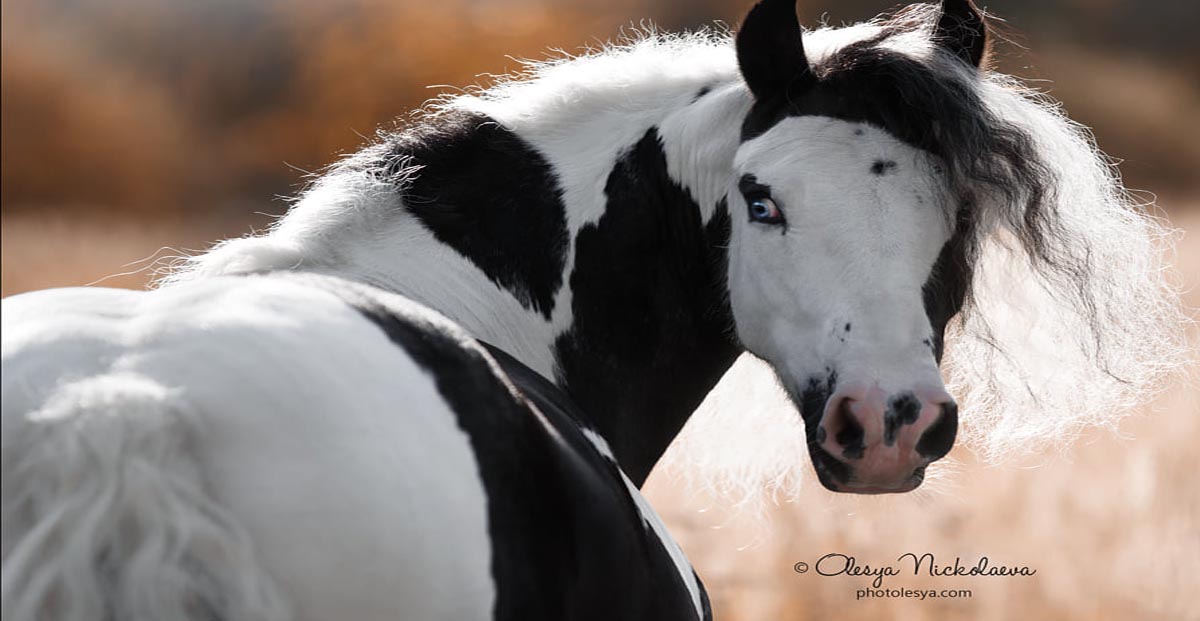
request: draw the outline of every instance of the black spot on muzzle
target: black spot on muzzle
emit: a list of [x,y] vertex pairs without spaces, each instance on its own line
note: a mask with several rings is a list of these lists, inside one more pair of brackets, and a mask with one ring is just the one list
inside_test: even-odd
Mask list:
[[912,392],[906,392],[892,399],[884,416],[884,442],[886,446],[894,446],[902,426],[915,423],[919,417],[921,409],[921,403]]

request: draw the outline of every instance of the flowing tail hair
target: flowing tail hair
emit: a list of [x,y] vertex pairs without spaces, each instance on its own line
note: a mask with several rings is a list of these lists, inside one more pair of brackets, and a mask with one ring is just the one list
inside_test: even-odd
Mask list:
[[[247,535],[206,492],[194,450],[200,431],[179,394],[141,375],[113,373],[62,384],[53,389],[52,396],[31,412],[5,412],[2,463],[2,613],[5,620],[168,619],[272,620],[289,618],[289,612],[276,586],[259,565]],[[15,395],[5,395],[5,409],[20,399]]]

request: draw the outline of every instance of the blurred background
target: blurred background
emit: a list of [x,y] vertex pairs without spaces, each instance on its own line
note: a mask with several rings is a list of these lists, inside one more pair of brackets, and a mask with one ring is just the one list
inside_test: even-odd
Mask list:
[[[362,145],[377,129],[403,125],[407,112],[433,97],[519,67],[514,58],[541,58],[550,47],[569,51],[615,37],[622,28],[648,19],[668,30],[696,28],[717,20],[735,26],[751,0],[120,0],[2,0],[0,290],[4,295],[61,285],[145,286],[154,260],[266,226],[313,172]],[[1200,572],[1200,487],[1196,482],[1200,403],[1195,384],[1180,382],[1118,430],[1097,431],[1063,453],[995,466],[981,464],[963,447],[930,492],[896,498],[850,498],[826,493],[812,480],[759,519],[717,495],[689,488],[670,467],[655,472],[648,490],[708,585],[718,620],[865,619],[1200,619],[1194,592]],[[1119,160],[1128,186],[1144,190],[1182,233],[1175,263],[1192,308],[1200,307],[1200,243],[1190,234],[1200,228],[1200,3],[1193,0],[994,0],[984,6],[1004,18],[996,58],[999,69],[1021,76],[1062,101],[1073,118],[1093,128],[1101,148]],[[936,553],[940,564],[988,556],[996,563],[1034,566],[1039,574],[1021,578],[892,578],[889,587],[972,589],[972,597],[954,600],[854,599],[868,579],[796,574],[792,565],[833,551],[856,555],[860,563],[889,564],[903,552]],[[891,6],[870,0],[799,0],[804,24],[857,22]],[[747,373],[754,410],[787,408],[761,374]]]

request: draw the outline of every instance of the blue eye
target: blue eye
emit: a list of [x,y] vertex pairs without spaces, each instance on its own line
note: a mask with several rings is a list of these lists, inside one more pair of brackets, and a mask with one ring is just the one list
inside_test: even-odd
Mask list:
[[783,215],[773,199],[766,197],[747,198],[750,220],[768,224],[781,224],[784,220]]

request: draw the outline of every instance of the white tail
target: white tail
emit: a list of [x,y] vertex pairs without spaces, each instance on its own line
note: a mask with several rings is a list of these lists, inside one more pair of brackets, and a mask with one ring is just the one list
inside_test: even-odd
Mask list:
[[2,465],[2,610],[4,620],[163,619],[267,620],[288,618],[288,612],[273,583],[257,562],[247,536],[228,514],[206,494],[194,450],[199,431],[178,394],[142,376],[129,374],[106,374],[58,386],[35,412],[5,412]]

